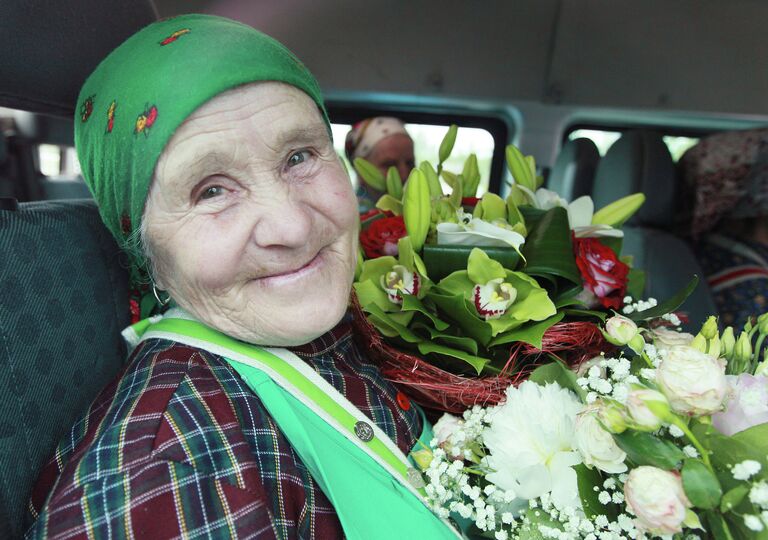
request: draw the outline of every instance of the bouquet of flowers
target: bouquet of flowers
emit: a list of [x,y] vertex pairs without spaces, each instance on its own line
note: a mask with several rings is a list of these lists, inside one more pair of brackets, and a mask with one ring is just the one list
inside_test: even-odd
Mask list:
[[[639,325],[623,315],[610,316],[601,329],[607,340],[619,348],[613,354],[598,355],[574,371],[557,360],[539,367],[520,386],[508,386],[504,403],[486,408],[475,406],[459,418],[446,413],[435,425],[435,440],[415,456],[424,470],[427,495],[438,514],[463,520],[470,536],[500,539],[592,539],[657,537],[735,539],[768,537],[768,361],[759,357],[768,329],[768,313],[757,318],[756,325],[748,324],[736,339],[732,327],[720,334],[713,316],[695,337],[672,326],[675,317],[646,317]],[[646,303],[629,304],[623,311],[649,315]]]
[[[386,191],[374,211],[363,216],[360,237],[362,249],[354,285],[364,328],[373,355],[381,358],[384,375],[429,407],[457,413],[472,405],[499,403],[509,382],[519,382],[551,354],[572,366],[614,347],[603,337],[599,327],[611,310],[621,310],[628,295],[640,297],[644,282],[643,273],[630,267],[630,261],[620,259],[623,223],[644,203],[643,194],[630,195],[595,212],[592,200],[586,196],[569,203],[543,187],[532,156],[525,156],[512,144],[506,150],[507,164],[513,178],[506,200],[491,192],[476,198],[480,176],[475,156],[470,156],[459,174],[444,170],[442,165],[452,151],[457,127],[451,126],[441,145],[437,167],[425,161],[412,171],[404,186],[394,166],[385,176],[363,159],[354,160],[356,169],[370,185]],[[696,282],[656,310],[661,314],[678,308]]]

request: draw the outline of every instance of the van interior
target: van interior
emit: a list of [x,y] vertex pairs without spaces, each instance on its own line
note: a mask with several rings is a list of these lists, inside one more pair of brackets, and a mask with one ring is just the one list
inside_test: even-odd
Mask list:
[[[548,187],[568,200],[590,194],[597,208],[625,195],[643,191],[647,203],[626,227],[624,251],[634,257],[634,265],[648,270],[645,297],[668,297],[702,270],[683,230],[689,206],[682,194],[679,159],[702,138],[714,133],[768,127],[768,50],[764,37],[768,3],[758,0],[510,0],[462,1],[240,0],[5,0],[0,5],[0,370],[0,538],[21,537],[27,498],[41,466],[60,438],[102,387],[120,371],[125,355],[120,332],[128,323],[128,286],[124,262],[99,217],[83,179],[72,140],[76,98],[80,85],[103,57],[133,32],[156,19],[193,11],[221,15],[247,23],[285,43],[316,75],[326,98],[339,155],[350,124],[377,114],[403,118],[415,141],[417,162],[433,158],[449,124],[460,126],[454,158],[459,163],[472,151],[477,154],[482,176],[481,190],[505,195],[510,179],[504,163],[504,147],[511,142],[535,158]],[[683,307],[693,328],[717,309],[704,279]]]

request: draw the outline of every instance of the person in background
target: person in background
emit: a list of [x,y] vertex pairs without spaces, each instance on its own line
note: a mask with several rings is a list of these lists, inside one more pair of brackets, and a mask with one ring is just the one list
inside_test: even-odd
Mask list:
[[[345,154],[352,164],[356,158],[363,158],[372,163],[385,175],[390,167],[395,167],[404,183],[415,164],[413,141],[401,120],[391,117],[374,117],[355,123],[346,137],[345,144]],[[375,208],[376,202],[384,193],[375,189],[360,178],[358,185],[357,195],[360,214]]]
[[751,314],[766,312],[768,296],[768,128],[715,134],[702,140],[682,157],[680,162],[686,188],[690,190],[693,206],[692,211],[691,234],[696,252],[715,300],[723,326],[732,325],[737,329],[743,326]]

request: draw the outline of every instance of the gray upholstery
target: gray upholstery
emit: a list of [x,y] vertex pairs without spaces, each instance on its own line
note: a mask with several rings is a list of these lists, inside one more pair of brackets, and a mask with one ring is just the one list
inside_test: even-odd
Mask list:
[[150,0],[80,0],[75,3],[57,0],[3,0],[0,4],[0,106],[71,117],[74,112],[77,95],[85,79],[105,56],[128,37],[157,18],[156,12]]
[[129,322],[127,272],[122,269],[117,246],[101,222],[93,202],[23,203],[17,211],[0,211],[0,374],[0,530],[0,538],[16,538],[22,534],[22,522],[30,491],[42,465],[50,458],[56,445],[101,389],[116,376],[124,361],[125,353],[120,332]]
[[597,147],[592,140],[585,138],[578,138],[566,142],[563,146],[558,155],[547,183],[547,188],[556,192],[568,201],[572,201],[577,198],[592,193],[596,170],[600,157]]
[[87,186],[81,177],[77,176],[69,177],[43,177],[41,184],[45,200],[87,199],[91,198],[92,196]]
[[631,193],[641,192],[646,195],[646,203],[632,219],[629,224],[661,228],[669,227],[673,223],[676,199],[676,180],[674,163],[660,134],[644,130],[626,131],[610,148],[598,165],[593,190],[593,200],[597,209]]
[[624,227],[625,237],[621,255],[631,255],[634,259],[633,266],[645,270],[647,278],[644,295],[661,301],[667,299],[687,284],[693,275],[697,275],[703,280],[681,308],[691,318],[686,328],[697,331],[706,316],[717,312],[711,292],[703,279],[703,271],[688,244],[669,231],[679,205],[675,196],[677,190],[674,163],[660,134],[648,131],[628,131],[608,151],[598,165],[593,195],[596,210],[626,195],[642,191],[647,199],[642,208]]

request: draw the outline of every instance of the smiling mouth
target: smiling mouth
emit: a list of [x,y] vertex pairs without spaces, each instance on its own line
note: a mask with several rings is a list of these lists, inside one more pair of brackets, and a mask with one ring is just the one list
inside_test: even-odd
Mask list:
[[323,255],[326,249],[321,249],[312,259],[301,267],[283,272],[280,272],[257,278],[254,281],[267,286],[286,284],[301,279],[317,270],[323,263]]

